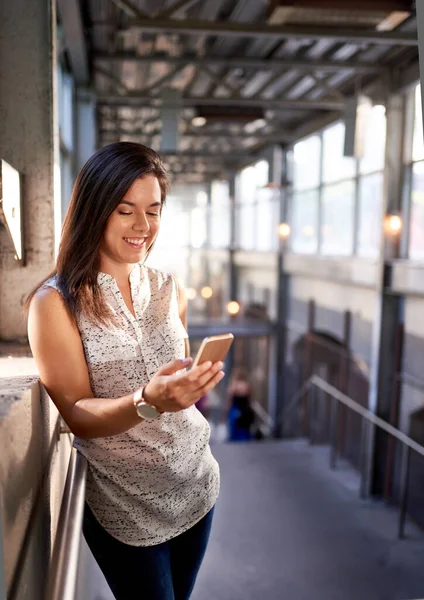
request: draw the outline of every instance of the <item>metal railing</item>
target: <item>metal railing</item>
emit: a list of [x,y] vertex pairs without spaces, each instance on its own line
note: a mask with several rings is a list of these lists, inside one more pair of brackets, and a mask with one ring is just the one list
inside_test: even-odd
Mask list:
[[337,460],[338,436],[339,432],[338,423],[338,406],[342,404],[357,414],[362,418],[360,453],[360,496],[365,498],[368,471],[367,450],[373,426],[379,428],[400,442],[402,446],[400,477],[400,509],[398,531],[399,538],[404,538],[404,533],[408,499],[408,487],[411,451],[417,452],[424,459],[424,447],[419,444],[398,429],[388,423],[346,395],[317,375],[312,375],[304,384],[291,400],[290,404],[283,410],[283,414],[288,414],[298,407],[301,400],[307,394],[308,429],[310,441],[314,442],[315,427],[314,418],[318,400],[317,390],[321,390],[325,394],[338,402],[331,404],[330,431],[330,467],[335,468]]
[[84,507],[87,461],[76,449],[72,448],[62,500],[53,552],[47,584],[46,600],[74,600],[76,587]]

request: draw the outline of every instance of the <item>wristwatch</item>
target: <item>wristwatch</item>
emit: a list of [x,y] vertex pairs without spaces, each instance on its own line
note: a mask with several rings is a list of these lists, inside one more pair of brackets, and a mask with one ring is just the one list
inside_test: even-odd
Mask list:
[[142,419],[147,421],[151,421],[159,418],[161,414],[156,407],[150,404],[145,400],[144,395],[144,391],[146,386],[144,386],[136,391],[133,396],[133,400],[138,416]]

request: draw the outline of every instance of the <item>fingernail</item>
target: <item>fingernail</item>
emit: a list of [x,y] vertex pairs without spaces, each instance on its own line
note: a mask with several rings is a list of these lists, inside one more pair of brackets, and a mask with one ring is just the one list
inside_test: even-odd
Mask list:
[[190,363],[192,359],[189,357],[181,360],[182,364],[186,365]]

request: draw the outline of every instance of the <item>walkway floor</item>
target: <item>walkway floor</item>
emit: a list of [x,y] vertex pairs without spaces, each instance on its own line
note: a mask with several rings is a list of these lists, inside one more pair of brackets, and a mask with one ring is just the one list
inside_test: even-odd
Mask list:
[[239,444],[214,444],[213,451],[221,466],[222,482],[211,542],[191,600],[410,600],[424,597],[424,533],[410,523],[407,528],[408,539],[397,541],[397,511],[374,501],[358,500],[356,477],[348,467],[332,471],[328,468],[328,449],[309,447],[304,441]]

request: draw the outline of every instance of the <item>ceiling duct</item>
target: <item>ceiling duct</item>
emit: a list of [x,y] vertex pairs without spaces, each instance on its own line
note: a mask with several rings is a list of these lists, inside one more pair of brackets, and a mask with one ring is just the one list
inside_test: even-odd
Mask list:
[[265,113],[264,109],[260,107],[238,106],[219,106],[207,105],[205,106],[196,106],[196,112],[197,116],[206,118],[205,119],[210,123],[214,121],[226,121],[247,123],[259,119],[265,119]]

